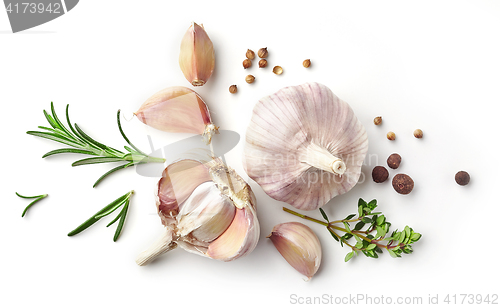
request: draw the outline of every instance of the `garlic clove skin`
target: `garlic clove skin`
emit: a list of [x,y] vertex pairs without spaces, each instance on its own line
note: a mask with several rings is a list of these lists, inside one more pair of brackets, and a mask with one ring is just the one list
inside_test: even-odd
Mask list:
[[299,272],[307,277],[307,282],[311,279],[317,271],[321,263],[322,253],[321,245],[317,236],[308,226],[298,222],[290,222],[276,225],[268,237],[273,243],[276,248],[289,264]]
[[190,133],[203,135],[206,144],[210,143],[212,136],[218,133],[218,128],[212,122],[208,107],[199,94],[189,88],[178,86],[176,87],[170,87],[163,89],[156,93],[146,100],[135,114],[140,121],[147,125],[159,130],[177,133]]
[[204,28],[193,22],[191,26],[189,27],[182,40],[180,49],[179,62],[180,67],[186,79],[194,86],[201,86],[205,84],[212,74],[215,66],[215,55],[213,45]]
[[215,186],[214,182],[210,181],[202,184],[197,187],[183,205],[177,217],[177,234],[182,237],[190,235],[194,236],[198,241],[205,242],[211,242],[221,235],[229,226],[232,222],[235,215],[236,208],[232,203],[230,199],[220,193],[219,189]]

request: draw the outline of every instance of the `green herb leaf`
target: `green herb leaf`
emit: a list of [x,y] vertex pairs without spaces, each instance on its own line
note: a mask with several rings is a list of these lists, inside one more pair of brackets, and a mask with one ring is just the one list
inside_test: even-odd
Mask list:
[[20,194],[16,192],[16,195],[19,197],[27,199],[35,199],[35,200],[28,204],[28,205],[24,210],[22,213],[22,217],[24,217],[27,212],[34,204],[48,196],[48,194],[44,194],[35,196],[25,196]]
[[326,214],[323,209],[319,208],[319,210],[321,213],[321,214],[326,221],[329,222],[328,216]]
[[354,256],[354,252],[352,251],[348,253],[345,257],[344,261],[347,262]]
[[361,230],[365,225],[366,224],[362,221],[358,222],[355,226],[353,230]]

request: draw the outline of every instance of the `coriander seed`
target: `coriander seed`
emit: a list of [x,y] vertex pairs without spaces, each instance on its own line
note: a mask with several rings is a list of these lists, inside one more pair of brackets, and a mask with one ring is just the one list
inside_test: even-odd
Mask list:
[[405,174],[399,174],[395,175],[392,181],[393,188],[399,193],[404,195],[408,194],[413,190],[414,186],[414,182],[411,177]]
[[413,134],[414,134],[415,137],[419,139],[423,137],[423,133],[421,129],[416,129]]
[[376,125],[380,125],[382,122],[382,117],[380,116],[376,117],[374,119],[374,124]]
[[255,77],[252,75],[247,75],[245,79],[245,81],[249,84],[253,83],[255,81]]
[[456,173],[455,178],[456,183],[462,186],[464,186],[468,184],[470,180],[470,175],[465,171],[460,171]]
[[251,67],[252,63],[252,61],[248,59],[246,59],[243,61],[243,65],[244,69],[246,69],[250,67]]
[[237,93],[237,86],[235,85],[231,85],[229,88],[229,92],[233,94],[236,93]]
[[373,181],[377,183],[381,183],[386,181],[389,175],[389,173],[387,169],[385,167],[381,166],[375,166],[372,172],[372,177]]
[[391,141],[396,139],[396,137],[395,133],[391,131],[392,132],[388,132],[387,135],[387,139],[391,140]]
[[396,153],[394,153],[390,155],[387,160],[387,164],[389,167],[393,169],[397,169],[400,165],[402,159],[400,155]]
[[303,65],[305,68],[309,68],[311,64],[311,63],[310,59],[307,59],[303,61]]
[[251,60],[253,60],[255,58],[255,54],[254,51],[253,51],[249,49],[248,49],[246,53],[246,57]]
[[273,73],[275,73],[277,75],[281,75],[283,72],[283,70],[281,66],[275,66],[273,69]]
[[265,48],[263,48],[259,49],[258,54],[259,57],[262,58],[266,58],[268,55],[267,47]]
[[259,64],[259,68],[265,68],[267,65],[267,60],[265,59],[261,59],[258,64]]

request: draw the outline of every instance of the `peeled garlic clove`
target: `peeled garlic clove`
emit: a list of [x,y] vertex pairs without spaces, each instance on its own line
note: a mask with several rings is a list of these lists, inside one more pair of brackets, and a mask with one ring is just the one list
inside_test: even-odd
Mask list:
[[135,114],[140,121],[147,125],[160,130],[168,132],[192,133],[203,135],[207,144],[211,141],[212,135],[218,133],[218,128],[212,122],[208,107],[201,97],[194,91],[188,88],[178,86],[176,87],[168,87],[156,93],[145,101]]
[[298,271],[307,277],[307,281],[311,279],[317,271],[321,262],[322,254],[321,245],[317,236],[309,227],[301,223],[295,222],[276,224],[268,238],[270,238],[276,248],[289,264]]
[[357,183],[361,173],[361,167],[368,148],[368,140],[366,131],[348,104],[338,98],[326,86],[316,83],[307,83],[302,85],[283,88],[276,93],[263,98],[256,104],[246,135],[243,164],[248,175],[259,184],[268,195],[277,200],[286,202],[296,208],[304,210],[313,210],[322,206],[334,197],[348,191]]
[[215,57],[213,45],[203,27],[193,22],[182,39],[180,50],[179,62],[181,70],[188,81],[194,86],[203,86],[212,74],[215,64]]
[[177,217],[178,221],[177,226],[177,234],[182,237],[191,234],[199,241],[204,242],[211,242],[221,235],[229,226],[232,222],[235,215],[235,208],[230,199],[225,196],[221,195],[219,190],[211,180],[198,186],[192,193],[182,206]]

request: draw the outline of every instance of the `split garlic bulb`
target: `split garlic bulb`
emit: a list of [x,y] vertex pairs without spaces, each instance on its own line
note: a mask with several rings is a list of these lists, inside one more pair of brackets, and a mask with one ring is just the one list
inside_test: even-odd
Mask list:
[[218,128],[212,122],[208,107],[199,94],[188,88],[180,86],[166,88],[156,93],[145,101],[135,114],[139,120],[147,125],[160,130],[168,132],[172,132],[191,133],[203,135],[204,139],[207,144],[211,142],[212,135],[218,133]]
[[307,226],[298,222],[289,222],[276,225],[268,237],[273,243],[276,248],[289,264],[299,272],[307,277],[307,280],[310,280],[318,270],[321,263],[322,255],[322,251],[320,241],[314,232]]
[[300,210],[314,210],[322,206],[334,197],[350,190],[359,180],[362,164],[368,149],[367,133],[349,105],[337,97],[326,86],[316,83],[307,83],[302,85],[283,88],[276,93],[261,99],[254,108],[250,124],[247,128],[243,162],[246,171],[250,178],[257,182],[268,195],[277,200],[286,202]]
[[182,71],[187,80],[194,86],[201,86],[205,84],[212,74],[215,64],[215,55],[213,45],[202,25],[200,26],[193,22],[182,39],[179,58],[179,64]]
[[232,169],[224,165],[219,158],[206,162],[187,159],[169,165],[164,171],[157,188],[157,205],[158,213],[165,228],[163,234],[150,248],[139,255],[136,261],[138,265],[145,265],[160,255],[175,248],[180,247],[187,251],[217,260],[230,261],[246,255],[256,247],[259,237],[260,229],[256,213],[256,202],[255,197],[249,185]]

